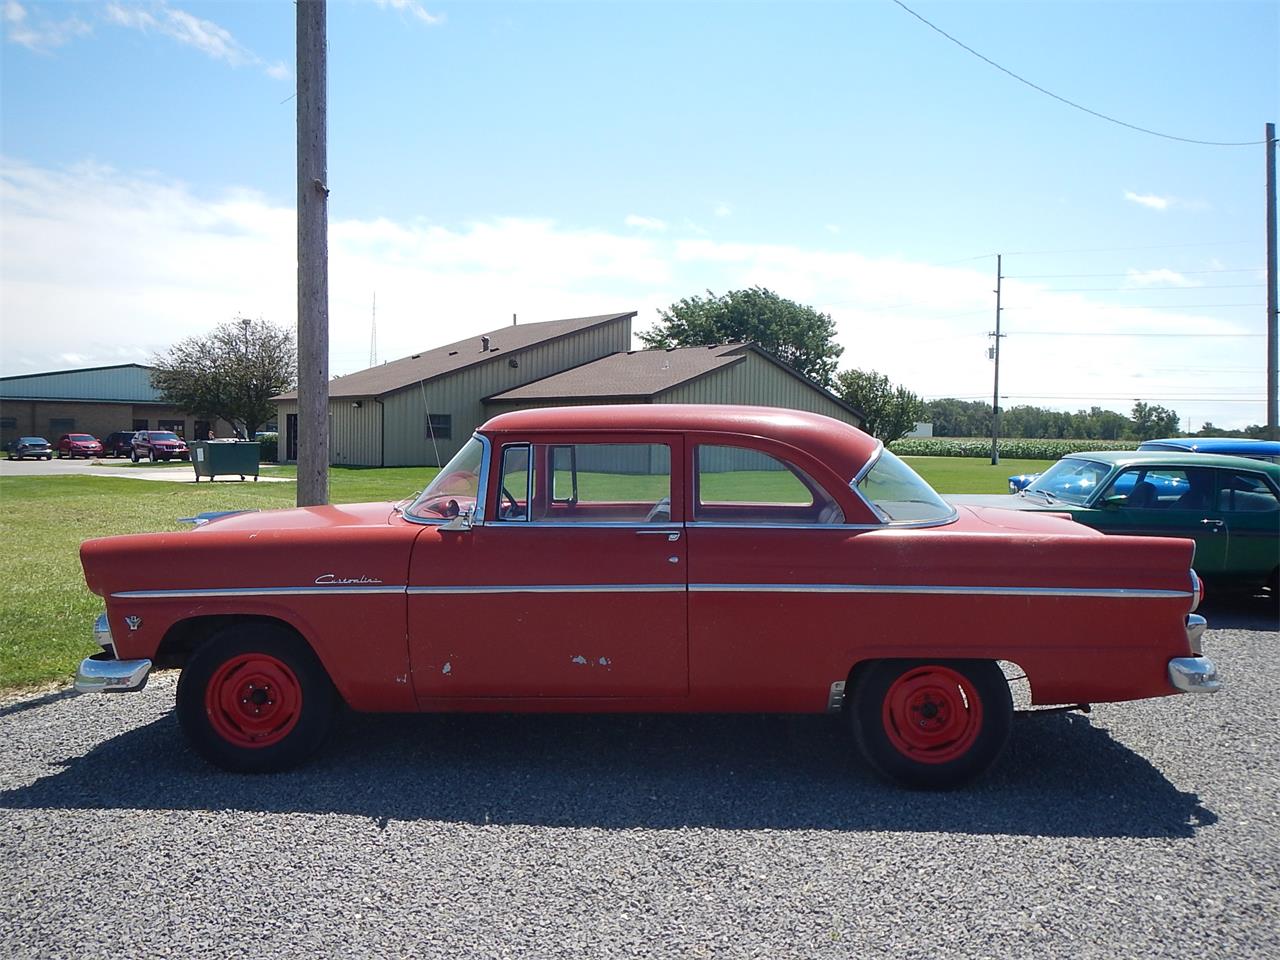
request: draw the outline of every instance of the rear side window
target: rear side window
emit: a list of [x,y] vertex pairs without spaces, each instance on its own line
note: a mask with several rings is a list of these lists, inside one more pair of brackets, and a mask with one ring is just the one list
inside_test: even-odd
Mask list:
[[1227,471],[1219,471],[1219,509],[1229,512],[1250,513],[1261,513],[1280,512],[1280,503],[1275,492],[1269,487],[1263,478],[1257,475]]
[[703,522],[762,524],[839,524],[844,522],[843,511],[829,494],[800,468],[757,450],[724,445],[702,444],[695,449],[695,475],[696,489],[694,519]]

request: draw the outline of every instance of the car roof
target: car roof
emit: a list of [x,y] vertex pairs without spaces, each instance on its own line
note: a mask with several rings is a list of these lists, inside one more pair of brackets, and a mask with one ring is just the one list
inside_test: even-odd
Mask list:
[[1144,441],[1138,449],[1177,449],[1205,453],[1242,454],[1253,456],[1280,456],[1280,441],[1271,441],[1248,438],[1214,437],[1185,437],[1183,438],[1167,438]]
[[1164,450],[1148,450],[1144,451],[1088,451],[1065,455],[1062,459],[1084,459],[1106,463],[1121,467],[1133,465],[1163,465],[1181,467],[1217,467],[1260,471],[1280,480],[1280,465],[1256,459],[1220,454],[1189,453]]
[[599,432],[615,433],[661,431],[722,433],[776,440],[812,455],[838,472],[852,476],[877,450],[880,441],[847,423],[815,413],[775,407],[727,405],[669,404],[613,404],[525,409],[497,415],[478,428],[480,433]]

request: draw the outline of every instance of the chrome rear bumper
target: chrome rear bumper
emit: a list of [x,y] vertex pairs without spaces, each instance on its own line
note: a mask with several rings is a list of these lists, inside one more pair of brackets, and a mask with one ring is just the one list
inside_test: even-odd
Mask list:
[[85,658],[81,663],[74,682],[75,689],[81,693],[102,692],[124,692],[142,689],[146,683],[153,663],[150,659],[128,660],[109,659],[105,653]]
[[1218,677],[1215,664],[1208,657],[1186,657],[1169,660],[1168,670],[1171,683],[1178,691],[1196,693],[1214,693],[1220,688],[1221,682]]

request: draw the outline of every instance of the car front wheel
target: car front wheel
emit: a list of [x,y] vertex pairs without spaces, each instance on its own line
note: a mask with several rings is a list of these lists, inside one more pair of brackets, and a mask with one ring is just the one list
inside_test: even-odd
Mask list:
[[327,733],[335,705],[335,692],[327,674],[309,647],[286,629],[262,624],[233,626],[218,633],[192,655],[180,675],[177,693],[177,712],[180,724],[196,751],[211,762],[230,771],[254,773],[274,772],[292,767],[312,754]]
[[921,789],[947,789],[959,786],[987,772],[1002,752],[1011,730],[1013,707],[1008,683],[996,662],[968,660],[882,660],[867,665],[858,672],[853,685],[849,715],[854,737],[862,756],[882,775],[905,786]]

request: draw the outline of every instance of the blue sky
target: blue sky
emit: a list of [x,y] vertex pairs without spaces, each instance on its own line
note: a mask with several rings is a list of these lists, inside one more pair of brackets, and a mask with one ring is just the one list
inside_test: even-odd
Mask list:
[[[638,329],[678,297],[759,283],[833,313],[848,365],[878,369],[922,395],[989,396],[995,252],[1007,253],[1002,381],[1008,400],[1071,409],[1097,404],[1125,411],[1137,397],[1173,407],[1194,425],[1258,423],[1265,418],[1264,313],[1264,277],[1263,148],[1180,144],[1104,122],[1028,88],[940,36],[889,0],[812,3],[430,3],[393,1],[329,4],[332,369],[345,373],[369,364],[371,299],[377,293],[379,361],[507,323],[636,308]],[[145,358],[238,313],[293,323],[294,11],[291,3],[49,3],[3,0],[1,371],[6,374]],[[1256,141],[1280,111],[1280,20],[1276,3],[920,3],[908,6],[984,55],[1057,94],[1137,125],[1197,140]]]

